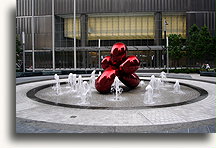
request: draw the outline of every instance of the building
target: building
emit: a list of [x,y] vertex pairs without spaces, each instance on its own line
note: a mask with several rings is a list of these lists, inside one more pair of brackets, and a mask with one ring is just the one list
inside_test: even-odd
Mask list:
[[[137,55],[141,62],[141,67],[162,67],[166,64],[164,56],[164,30],[166,30],[166,35],[173,34],[181,34],[183,38],[186,38],[189,28],[193,24],[200,26],[206,25],[209,29],[212,35],[215,35],[215,0],[76,0],[76,25],[75,29],[76,33],[76,68],[99,68],[99,62],[104,56],[109,55],[109,51],[112,45],[116,42],[122,42],[126,44],[130,50],[130,54]],[[49,69],[74,68],[74,36],[73,32],[74,16],[74,0],[17,0],[16,21],[16,32],[22,41],[22,32],[24,32],[25,38],[25,55],[26,67],[32,66],[36,69]]]

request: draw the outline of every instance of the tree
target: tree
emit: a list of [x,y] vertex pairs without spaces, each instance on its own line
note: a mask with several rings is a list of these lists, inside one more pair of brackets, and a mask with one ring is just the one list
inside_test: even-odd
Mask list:
[[214,59],[215,55],[214,41],[209,32],[207,26],[203,26],[200,31],[199,34],[200,34],[199,39],[199,44],[201,51],[202,49],[202,54],[200,60],[201,58],[202,62],[208,62]]
[[191,26],[189,30],[189,37],[187,38],[187,42],[186,51],[188,59],[193,59],[193,65],[195,61],[201,64],[201,63],[208,62],[213,60],[216,54],[215,53],[215,43],[214,39],[209,32],[207,26],[203,26],[200,30],[197,25],[195,25],[195,24]]
[[189,30],[189,36],[186,41],[187,45],[186,50],[186,54],[189,59],[196,59],[194,58],[199,59],[201,57],[202,53],[200,53],[201,49],[200,51],[199,44],[199,36],[200,36],[199,34],[200,30],[196,24],[195,24],[191,26]]
[[16,36],[16,63],[18,63],[19,59],[20,52],[22,51],[21,48],[21,43],[19,39],[18,40],[18,36]]
[[169,52],[170,58],[174,60],[175,65],[176,66],[174,67],[179,66],[179,63],[180,57],[181,59],[184,54],[182,50],[183,50],[183,42],[182,44],[183,37],[182,39],[181,35],[174,34],[170,34],[169,37]]

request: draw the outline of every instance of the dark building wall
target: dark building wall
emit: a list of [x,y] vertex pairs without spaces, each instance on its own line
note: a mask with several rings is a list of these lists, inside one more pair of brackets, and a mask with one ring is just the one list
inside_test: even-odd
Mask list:
[[187,34],[191,25],[192,26],[193,24],[197,24],[200,27],[205,25],[207,26],[209,30],[212,35],[215,35],[215,12],[188,12],[186,16],[187,18]]
[[155,37],[154,35],[155,41],[155,45],[161,45],[162,33],[162,13],[160,12],[155,12],[154,17],[154,21],[155,27],[154,25]]
[[[118,13],[141,12],[154,12],[158,11],[169,12],[173,12],[184,11],[182,12],[191,11],[215,11],[215,0],[76,0],[76,10],[77,14],[86,13]],[[73,12],[73,0],[55,0],[55,14],[68,14],[66,13],[72,14]],[[52,0],[36,0],[34,1],[35,5],[35,15],[50,15],[51,13],[51,6]],[[31,15],[31,8],[32,0],[17,0],[17,16],[26,16]]]
[[187,11],[215,11],[215,0],[188,0],[187,3]]
[[[190,26],[194,24],[201,26],[206,25],[214,36],[215,34],[215,0],[76,0],[76,12],[78,16],[83,16],[83,20],[87,22],[88,15],[95,13],[99,14],[108,13],[144,13],[148,12],[155,13],[156,28],[153,31],[157,31],[154,39],[126,40],[119,40],[122,42],[131,46],[145,46],[160,45],[161,41],[156,39],[161,38],[161,25],[163,25],[163,20],[160,18],[166,13],[171,13],[180,12],[186,14],[187,22],[187,33]],[[34,35],[35,37],[35,50],[37,51],[35,54],[36,67],[42,67],[39,65],[45,63],[45,67],[51,68],[52,55],[50,51],[46,52],[42,52],[38,49],[52,49],[52,21],[51,17],[52,7],[52,0],[16,0],[17,5],[16,14],[16,25],[17,29],[16,31],[17,35],[21,37],[22,30],[25,32],[26,44],[25,46],[27,50],[31,50],[32,46],[31,18],[32,12],[32,1],[34,1],[35,31]],[[73,15],[73,0],[54,0],[55,4],[55,39],[56,67],[73,67],[73,53],[68,51],[58,51],[58,47],[73,47],[73,39],[67,38],[64,35],[64,19],[59,16],[62,15]],[[81,34],[82,42],[77,39],[77,46],[98,46],[98,40],[88,40],[85,28],[89,27],[83,22],[81,22],[82,27]],[[91,67],[89,60],[91,61],[92,57],[83,53],[77,56],[82,58],[77,60],[83,62],[84,62],[83,57],[86,57],[88,63],[83,67]],[[115,43],[115,40],[101,40],[101,46],[109,46]],[[26,52],[26,66],[31,66],[31,52]],[[153,64],[158,67],[161,62],[160,53],[155,51],[155,56],[158,61]],[[76,64],[80,67],[80,63]],[[95,62],[92,66],[95,67]],[[156,14],[161,14],[161,16]]]
[[73,40],[69,38],[65,38],[64,35],[64,19],[58,16],[56,16],[55,19],[55,47],[72,47],[73,45]]
[[32,15],[32,0],[17,0],[16,3],[16,16],[28,16]]
[[31,38],[32,40],[31,27],[31,18],[18,18],[20,19],[16,19],[16,33],[20,39],[21,41],[22,37],[21,36],[22,32],[25,32],[25,43],[26,41],[25,48],[27,49],[31,49],[32,45],[31,42],[32,44]]
[[[76,0],[76,11],[78,15],[84,14],[99,13],[124,13],[147,12],[162,12],[162,16],[164,12],[185,12],[187,19],[187,33],[190,26],[194,24],[201,26],[206,25],[209,29],[212,34],[215,35],[215,0]],[[34,6],[35,4],[34,13],[35,16],[44,16],[51,15],[51,8],[52,0],[34,0]],[[55,15],[73,14],[73,0],[55,0]],[[16,11],[17,17],[22,16],[32,16],[32,0],[17,0],[17,9]],[[26,26],[30,25],[29,20],[28,22],[26,18],[25,24],[28,23]],[[17,28],[18,32],[22,31],[18,26]],[[48,16],[47,19],[51,19]],[[68,44],[72,44],[69,41]],[[60,26],[56,26],[57,28]]]
[[[81,0],[77,1],[76,6],[77,13],[120,13],[139,12],[144,12],[165,11],[186,11],[187,9],[187,0]],[[56,0],[57,7],[55,8],[56,14],[73,13],[73,1],[63,0]]]
[[88,31],[85,30],[88,30],[88,16],[85,14],[81,14],[80,19],[80,26],[81,30],[80,28],[81,40],[81,46],[84,47],[88,46]]
[[[51,17],[38,17],[34,18],[34,29],[35,47],[37,49],[50,49],[52,45],[52,31],[50,26],[52,26],[51,21]],[[19,34],[21,40],[21,35],[23,31],[25,33],[26,47],[24,48],[29,49],[31,49],[32,45],[32,40],[31,23],[32,25],[31,17],[26,17],[22,18],[17,18],[16,21],[16,34]],[[44,42],[45,41],[47,42]]]
[[[77,0],[76,3],[76,9],[77,13],[119,13],[140,12],[152,12],[159,11],[168,12],[189,11],[215,11],[215,0]],[[73,0],[55,0],[56,7],[55,10],[56,14],[73,13]]]
[[[50,15],[52,11],[52,7],[51,9],[52,4],[52,0],[34,0],[34,14],[35,16],[42,15]],[[32,15],[32,0],[17,0],[16,6],[17,4],[16,15],[19,16],[28,16]]]
[[[77,13],[119,13],[140,12],[152,12],[156,11],[173,12],[180,11],[195,10],[199,10],[199,8],[202,8],[202,10],[214,10],[214,7],[212,7],[214,4],[213,0],[77,0],[76,7]],[[73,13],[73,1],[67,0],[56,0],[56,9],[55,7],[56,14]],[[201,4],[205,2],[204,6]],[[210,6],[211,5],[211,7],[207,7]]]

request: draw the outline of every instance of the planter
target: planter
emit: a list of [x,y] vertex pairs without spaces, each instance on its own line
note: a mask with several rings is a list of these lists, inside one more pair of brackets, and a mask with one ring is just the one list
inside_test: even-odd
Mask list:
[[200,71],[200,76],[205,76],[216,77],[216,72],[212,72],[204,71]]

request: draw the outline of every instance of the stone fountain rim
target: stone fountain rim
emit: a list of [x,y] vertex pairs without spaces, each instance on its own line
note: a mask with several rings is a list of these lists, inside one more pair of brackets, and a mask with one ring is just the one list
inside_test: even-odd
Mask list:
[[[182,82],[179,84],[193,89],[199,92],[200,94],[201,95],[197,97],[190,100],[176,103],[166,104],[160,105],[144,106],[126,107],[103,107],[91,106],[73,105],[61,103],[57,103],[39,98],[40,97],[35,96],[36,93],[41,90],[49,87],[54,85],[54,83],[47,84],[36,87],[28,91],[26,94],[27,97],[32,100],[35,101],[46,104],[50,105],[54,105],[54,106],[71,108],[78,109],[92,109],[97,110],[95,109],[106,110],[129,110],[144,109],[161,108],[169,107],[173,107],[178,106],[185,105],[193,103],[200,101],[204,99],[208,96],[208,92],[206,90],[196,86],[190,84],[182,83]],[[166,82],[174,84],[176,82],[170,81],[166,81]],[[141,80],[149,81],[148,79],[144,79],[142,78]],[[66,84],[66,82],[60,82],[60,84]]]

